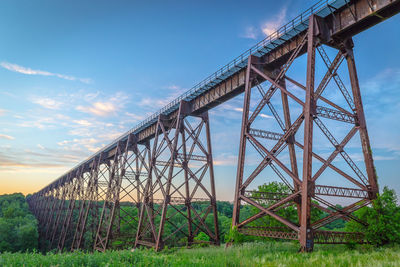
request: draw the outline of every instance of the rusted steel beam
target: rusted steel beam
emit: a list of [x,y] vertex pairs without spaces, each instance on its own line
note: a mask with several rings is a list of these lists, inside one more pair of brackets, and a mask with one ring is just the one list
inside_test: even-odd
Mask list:
[[357,232],[346,232],[326,231],[322,231],[318,230],[320,231],[315,231],[314,235],[315,243],[324,244],[345,244],[351,242],[362,243],[366,243],[366,241],[363,233]]
[[316,185],[315,188],[315,195],[336,196],[336,197],[357,198],[368,198],[369,191],[368,193],[368,191],[356,188],[350,188],[333,186],[321,185]]

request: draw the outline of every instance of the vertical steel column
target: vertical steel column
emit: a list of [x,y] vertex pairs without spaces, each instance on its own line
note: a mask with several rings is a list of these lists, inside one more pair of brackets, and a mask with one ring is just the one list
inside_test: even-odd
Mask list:
[[314,246],[312,230],[310,226],[311,208],[311,198],[313,187],[312,180],[312,166],[313,122],[313,118],[315,114],[314,86],[315,74],[315,50],[316,46],[315,33],[315,18],[313,14],[309,21],[307,48],[307,68],[306,91],[306,96],[304,110],[304,138],[303,161],[303,172],[301,192],[301,207],[300,230],[300,243],[302,251],[312,251]]
[[[189,176],[187,168],[184,169],[185,189],[185,204],[187,209],[188,223],[188,243],[191,244],[193,243],[193,237],[194,239],[193,233],[191,221],[192,221],[192,216],[190,208],[190,197],[189,180]],[[187,154],[186,142],[185,131],[183,127],[180,130],[182,140],[183,158],[183,163],[186,164],[188,163]]]
[[208,112],[204,112],[202,118],[204,122],[205,120],[206,133],[207,151],[208,149],[207,159],[209,167],[210,176],[211,198],[212,196],[211,202],[214,218],[214,229],[216,238],[214,242],[217,245],[221,244],[220,243],[219,235],[218,216],[216,197],[215,182],[213,163],[212,148],[211,141],[211,137]]
[[246,72],[245,89],[244,102],[243,106],[242,119],[240,139],[239,149],[238,164],[236,180],[236,186],[235,190],[234,203],[232,223],[232,227],[236,227],[239,222],[241,201],[239,195],[243,194],[243,190],[241,189],[243,181],[244,163],[245,159],[246,145],[246,136],[248,129],[249,108],[250,104],[251,92],[251,67],[253,62],[251,62],[256,60],[256,58],[252,56],[249,56],[247,66]]
[[357,73],[354,56],[353,49],[353,43],[351,39],[346,42],[346,57],[349,73],[354,101],[355,107],[355,111],[357,118],[358,125],[362,148],[364,159],[365,164],[370,188],[367,188],[370,190],[371,198],[375,198],[378,191],[377,177],[376,174],[373,161],[372,152],[370,144],[362,102],[361,95]]
[[[295,136],[293,133],[288,139],[287,143],[288,145],[291,168],[291,170],[298,178],[298,170],[296,152],[294,142],[295,144]],[[289,131],[292,125],[291,121],[290,110],[288,100],[288,95],[283,91],[281,91],[281,98],[284,117],[285,123],[285,131]],[[300,222],[301,220],[301,205],[300,203],[296,203],[298,218]],[[297,181],[293,181],[293,185],[296,192],[300,190],[300,186],[295,182]],[[281,80],[280,84],[282,87],[286,89],[286,80]]]

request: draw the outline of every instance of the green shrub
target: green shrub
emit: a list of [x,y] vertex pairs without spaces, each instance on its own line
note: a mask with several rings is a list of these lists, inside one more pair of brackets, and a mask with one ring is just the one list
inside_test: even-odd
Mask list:
[[346,225],[346,229],[349,231],[353,231],[365,233],[366,239],[372,244],[376,246],[380,246],[388,244],[393,244],[395,243],[400,244],[400,206],[397,205],[397,197],[395,191],[385,187],[382,194],[378,194],[377,198],[373,202],[372,207],[364,207],[355,212],[356,217],[363,221],[367,222],[367,227],[354,221],[349,221]]

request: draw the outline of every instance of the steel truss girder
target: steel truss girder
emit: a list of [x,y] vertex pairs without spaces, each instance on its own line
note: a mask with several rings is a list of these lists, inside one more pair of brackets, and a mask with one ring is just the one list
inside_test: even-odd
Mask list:
[[[275,72],[270,69],[263,58],[249,57],[245,81],[245,90],[235,195],[232,226],[245,234],[299,240],[302,251],[312,251],[314,243],[329,243],[333,244],[347,242],[352,238],[357,242],[363,242],[362,234],[321,231],[317,229],[337,219],[353,220],[365,224],[351,214],[356,210],[370,203],[378,191],[368,137],[352,50],[352,40],[338,40],[332,45],[339,50],[332,62],[322,46],[324,35],[320,33],[328,27],[323,20],[314,15],[310,19],[309,28],[282,68]],[[269,165],[280,179],[292,190],[292,194],[277,194],[247,190],[254,180]],[[307,73],[305,86],[285,75],[299,52],[307,49]],[[365,175],[345,150],[345,146],[358,131],[360,135],[367,175]],[[319,156],[313,145],[314,125],[318,126],[335,149],[327,160]],[[266,105],[269,109],[283,133],[253,128],[252,124],[260,115]],[[318,179],[328,167],[353,184],[355,188],[337,186],[334,184],[320,185]],[[330,130],[320,118],[325,118],[354,125],[342,141],[338,142],[334,136],[334,131]],[[244,172],[247,142],[263,157],[260,163],[246,178]],[[322,96],[332,79],[350,107],[350,111]],[[289,230],[254,228],[253,223],[266,216],[272,217]],[[316,51],[318,51],[328,69],[319,84],[315,85],[315,63]],[[336,197],[361,200],[337,210],[331,202],[321,197]],[[239,221],[240,207],[242,200],[260,211],[250,217]],[[346,88],[338,73],[341,62],[346,62],[351,83],[351,94]],[[279,91],[282,96],[282,109],[284,114],[283,121],[274,107],[270,107],[270,99]],[[332,163],[338,154],[342,155],[343,159],[354,172],[355,178],[351,176]],[[297,206],[297,220],[293,221],[283,217],[278,211],[291,205]],[[290,108],[287,98],[300,105],[302,111],[292,123]],[[306,92],[304,98],[286,89],[285,79]],[[250,111],[251,92],[253,87],[257,89],[262,99],[255,105],[255,109]],[[311,221],[311,207],[322,210],[328,215],[318,221]],[[295,146],[302,150],[302,176],[298,174]],[[278,156],[287,146],[289,150],[289,163],[281,161]],[[321,161],[322,165],[313,175],[313,157]],[[261,139],[276,140],[276,144],[270,150]],[[302,146],[294,137],[302,129],[304,141]],[[271,85],[266,91],[258,81],[268,81]],[[292,185],[288,184],[285,175],[292,179]],[[329,106],[316,105],[318,101],[322,101]],[[324,205],[315,204],[313,198]],[[304,121],[304,129],[300,128]]]

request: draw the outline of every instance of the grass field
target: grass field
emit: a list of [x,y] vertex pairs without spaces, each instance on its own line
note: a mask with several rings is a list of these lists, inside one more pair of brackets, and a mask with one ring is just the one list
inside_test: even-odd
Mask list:
[[160,266],[257,266],[370,266],[374,267],[383,266],[400,266],[400,247],[396,246],[392,247],[376,248],[369,246],[358,246],[353,251],[341,245],[331,246],[325,245],[315,246],[315,252],[306,254],[297,253],[298,244],[290,243],[246,243],[242,245],[236,245],[226,249],[222,246],[218,247],[195,248],[189,249],[169,249],[159,253],[146,249],[138,249],[133,252],[128,250],[120,251],[109,251],[105,253],[86,253],[80,252],[42,255],[37,253],[10,253],[0,254],[0,266]]

